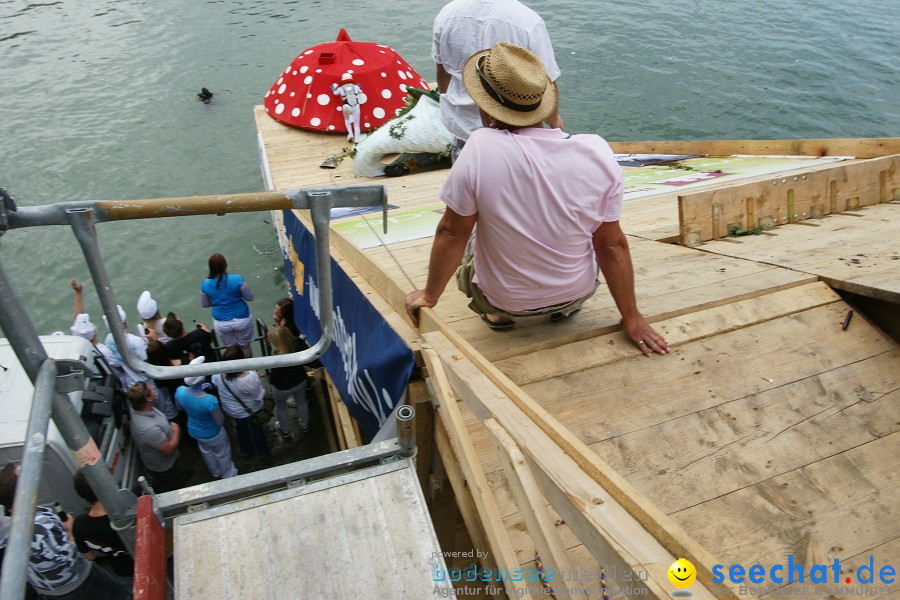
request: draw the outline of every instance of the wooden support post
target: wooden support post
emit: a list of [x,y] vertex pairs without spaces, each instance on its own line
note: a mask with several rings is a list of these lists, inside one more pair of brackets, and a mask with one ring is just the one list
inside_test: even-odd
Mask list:
[[314,395],[316,399],[320,414],[322,415],[323,423],[330,452],[335,452],[343,448],[338,446],[335,430],[333,417],[325,399],[326,391],[323,382],[325,370],[322,366],[313,371],[310,380]]
[[[572,568],[556,527],[546,507],[546,502],[532,474],[520,449],[506,431],[499,425],[494,418],[483,421],[489,432],[511,490],[525,522],[529,534],[545,567],[545,571],[553,574],[548,583],[557,598],[575,597],[588,598],[588,594],[578,582],[576,570]],[[567,574],[575,574],[575,578],[570,578]]]
[[325,378],[333,412],[336,423],[336,429],[342,449],[347,449],[362,446],[358,431],[358,426],[352,418],[338,391],[334,385],[330,377],[326,371]]
[[434,440],[434,411],[424,380],[411,381],[408,387],[408,404],[415,409],[416,417],[416,429],[415,433],[416,451],[416,471],[422,488],[426,493],[427,499],[430,482],[429,476],[431,472]]
[[[512,571],[520,567],[483,471],[468,433],[441,360],[435,351],[430,349],[423,349],[422,353],[427,365],[429,376],[432,382],[438,404],[438,413],[442,419],[451,442],[458,452],[459,465],[465,477],[491,553],[498,568]],[[508,581],[509,591],[514,593],[514,597],[524,597],[528,592],[524,581]]]

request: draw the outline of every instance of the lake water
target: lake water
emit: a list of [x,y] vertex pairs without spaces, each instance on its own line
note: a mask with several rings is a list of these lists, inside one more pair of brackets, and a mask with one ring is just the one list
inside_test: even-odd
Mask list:
[[[443,0],[286,1],[216,0],[189,2],[166,0],[25,1],[0,0],[0,182],[23,206],[74,200],[143,198],[262,191],[252,108],[286,65],[304,48],[333,39],[343,26],[354,40],[388,43],[428,80],[435,79],[430,55],[431,23]],[[900,54],[896,40],[900,0],[828,2],[759,0],[755,2],[542,0],[526,3],[546,18],[561,69],[561,113],[570,132],[597,132],[611,140],[862,137],[900,136]],[[149,288],[164,310],[175,310],[184,318],[210,322],[208,310],[200,308],[197,290],[211,252],[222,252],[233,270],[245,276],[256,295],[255,312],[269,320],[273,302],[286,292],[280,275],[281,257],[266,213],[103,224],[97,228],[116,296],[134,322],[137,295]],[[71,276],[87,280],[87,269],[69,229],[57,227],[11,231],[0,239],[0,258],[40,331],[67,330],[72,318]],[[94,291],[86,291],[86,307],[97,320],[101,312]],[[202,86],[216,94],[207,106],[194,97]]]

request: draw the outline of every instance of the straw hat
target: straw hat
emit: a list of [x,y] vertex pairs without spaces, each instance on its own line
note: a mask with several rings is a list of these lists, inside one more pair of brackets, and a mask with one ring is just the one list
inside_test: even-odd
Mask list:
[[544,122],[557,108],[557,92],[548,76],[541,60],[527,49],[507,42],[498,42],[490,49],[477,52],[466,61],[462,71],[462,77],[466,90],[478,106],[495,119],[511,125],[526,126]]

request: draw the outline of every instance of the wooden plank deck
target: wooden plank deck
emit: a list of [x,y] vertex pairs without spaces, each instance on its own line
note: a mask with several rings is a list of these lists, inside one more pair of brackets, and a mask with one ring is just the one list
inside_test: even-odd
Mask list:
[[[677,202],[671,197],[626,203],[622,223],[632,249],[639,307],[673,345],[670,356],[645,358],[622,335],[614,303],[603,287],[574,319],[554,325],[543,319],[521,319],[515,330],[492,332],[466,307],[466,299],[451,286],[422,325],[470,346],[518,392],[530,398],[723,564],[783,564],[790,553],[808,563],[840,559],[849,576],[874,553],[878,564],[900,565],[900,506],[896,501],[900,478],[900,347],[864,318],[855,318],[846,332],[840,328],[848,307],[822,280],[836,287],[870,286],[891,295],[900,278],[895,225],[897,206],[891,202],[859,211],[860,217],[835,215],[816,222],[821,226],[785,225],[772,236],[742,238],[740,244],[721,241],[690,249],[658,241],[678,236]],[[288,130],[257,111],[257,122],[265,143],[276,188],[384,182],[392,204],[405,207],[433,203],[445,171],[379,180],[353,178],[345,164],[332,173],[317,168],[323,157],[340,146],[340,139]],[[336,234],[333,241],[338,260],[376,290],[392,320],[402,320],[402,299],[412,284],[424,285],[431,238],[360,251]],[[519,564],[532,564],[536,553],[485,426],[461,403],[461,415]],[[596,562],[564,523],[559,527],[570,564],[594,569]],[[898,152],[895,139],[866,142],[835,141],[834,149],[858,148],[862,157]],[[794,144],[771,142],[761,153],[783,152],[830,148],[824,140]],[[622,144],[617,150],[631,152],[681,152],[675,143]],[[700,154],[704,143],[696,142],[687,151]],[[723,141],[707,147],[724,148]]]

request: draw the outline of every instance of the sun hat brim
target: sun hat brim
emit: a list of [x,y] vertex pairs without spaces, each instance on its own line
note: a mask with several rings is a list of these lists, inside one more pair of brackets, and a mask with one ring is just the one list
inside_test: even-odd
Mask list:
[[476,65],[479,59],[490,53],[492,49],[486,49],[478,52],[469,57],[463,67],[462,72],[463,83],[470,96],[479,107],[492,117],[506,124],[517,126],[527,126],[541,123],[553,114],[557,107],[558,100],[556,88],[551,80],[547,77],[547,85],[543,93],[540,105],[533,110],[525,112],[515,110],[498,102],[487,92],[476,70]]

